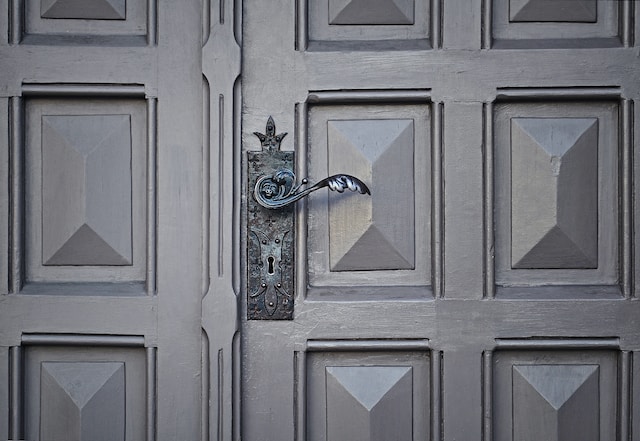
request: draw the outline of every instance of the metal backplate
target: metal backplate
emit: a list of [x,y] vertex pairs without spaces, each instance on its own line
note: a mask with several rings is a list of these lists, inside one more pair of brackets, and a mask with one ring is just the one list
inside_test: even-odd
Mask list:
[[[295,209],[292,205],[275,210],[262,207],[256,201],[253,196],[249,196],[247,203],[248,215],[247,219],[248,229],[247,251],[248,269],[247,314],[248,320],[289,320],[293,318],[294,303],[293,296],[294,278],[293,274],[294,260],[294,217]],[[254,189],[257,180],[262,176],[273,174],[276,169],[293,169],[294,161],[294,152],[286,152],[274,150],[264,150],[257,152],[248,152],[248,189]]]

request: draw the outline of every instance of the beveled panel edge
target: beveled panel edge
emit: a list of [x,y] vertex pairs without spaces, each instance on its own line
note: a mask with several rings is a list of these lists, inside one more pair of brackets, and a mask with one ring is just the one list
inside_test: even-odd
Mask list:
[[25,267],[24,256],[25,204],[24,195],[25,181],[24,161],[25,153],[24,140],[25,136],[24,131],[24,100],[19,97],[11,97],[10,102],[10,111],[9,140],[10,158],[9,173],[11,178],[9,191],[11,212],[9,239],[10,246],[9,259],[9,292],[13,294],[19,293],[23,287]]
[[157,46],[158,32],[158,0],[146,0],[146,16],[143,22],[147,27],[140,33],[105,35],[81,34],[66,35],[43,33],[25,33],[25,8],[23,0],[10,0],[9,42],[13,45],[20,44],[52,45],[60,44],[123,46]]
[[407,89],[375,90],[339,90],[309,91],[306,102],[312,104],[333,104],[356,103],[420,103],[431,102],[431,89]]
[[156,295],[156,288],[157,247],[156,241],[157,219],[157,150],[157,135],[158,131],[157,124],[157,110],[158,98],[149,98],[147,101],[147,123],[146,170],[146,236],[146,290],[148,295]]
[[147,347],[146,350],[146,419],[146,441],[156,441],[157,425],[157,347]]
[[[633,183],[632,161],[633,139],[633,100],[626,98],[621,86],[581,86],[579,87],[499,87],[493,100],[485,102],[484,129],[484,196],[485,257],[484,264],[485,285],[483,299],[492,299],[497,297],[507,299],[521,297],[513,294],[513,290],[526,290],[532,288],[502,286],[496,285],[495,274],[495,222],[494,218],[495,200],[493,185],[495,174],[493,169],[494,155],[493,137],[494,105],[499,103],[556,100],[561,102],[576,101],[618,101],[619,117],[619,165],[620,181],[622,185],[619,207],[621,215],[627,214],[628,218],[620,222],[618,237],[621,249],[619,274],[621,280],[615,287],[615,292],[606,292],[607,298],[626,298],[635,297],[634,286],[633,226],[634,222],[632,196],[627,194]],[[561,291],[568,288],[568,298],[581,298],[585,295],[574,291],[573,285],[559,285],[541,286],[543,292],[549,289]],[[496,296],[496,290],[501,290],[502,295]],[[545,294],[539,299],[546,299]],[[588,288],[581,285],[579,289]]]
[[574,100],[594,100],[617,99],[623,98],[622,92],[622,88],[617,86],[606,86],[602,87],[544,87],[534,88],[506,87],[497,89],[495,101],[506,101],[526,99],[527,100],[544,100],[551,99]]
[[293,382],[294,398],[293,403],[294,417],[293,421],[294,425],[294,441],[306,440],[306,419],[307,387],[306,376],[307,368],[306,351],[295,351],[293,359],[293,371],[294,377]]
[[616,337],[606,337],[604,338],[527,338],[522,339],[516,338],[499,338],[495,339],[495,350],[501,350],[522,349],[526,350],[541,349],[613,349],[620,350],[620,339]]
[[103,96],[112,97],[136,97],[143,98],[147,97],[144,84],[89,84],[67,83],[22,83],[22,96],[54,97],[55,96],[78,97],[85,97],[89,95],[93,97],[99,97]]
[[334,351],[339,352],[362,351],[427,351],[431,349],[429,339],[392,340],[372,340],[368,339],[358,340],[308,340],[306,344],[307,351],[314,352]]
[[620,222],[621,252],[620,261],[620,280],[623,296],[630,299],[634,294],[634,278],[633,257],[634,236],[633,171],[633,108],[633,101],[623,98],[620,107],[620,149],[620,187],[620,214],[622,218]]
[[[18,214],[13,221],[10,238],[12,244],[11,293],[20,293],[25,283],[24,242],[23,234],[24,208],[22,193],[22,179],[24,131],[22,119],[24,118],[24,98],[76,97],[107,98],[131,98],[144,99],[146,103],[146,133],[147,137],[146,154],[147,181],[145,188],[147,204],[145,227],[147,236],[146,245],[146,294],[156,295],[156,216],[157,194],[156,190],[157,172],[157,96],[147,91],[145,84],[36,83],[22,82],[21,96],[11,98],[13,113],[10,145],[13,151],[12,176],[12,198],[14,206],[12,212]],[[147,0],[155,4],[158,0]]]
[[490,349],[482,353],[482,413],[483,417],[482,428],[482,441],[491,441],[493,438],[493,367],[493,353]]
[[[443,0],[424,0],[429,8],[429,21],[427,28],[426,38],[421,38],[390,40],[381,39],[377,40],[334,40],[312,39],[310,35],[309,2],[315,0],[295,0],[294,9],[295,30],[294,35],[294,50],[299,51],[318,51],[316,52],[343,50],[356,51],[376,49],[393,51],[400,50],[431,50],[442,49],[443,31]],[[415,21],[413,24],[403,26],[416,26]],[[382,26],[380,25],[367,25],[371,26]]]
[[432,126],[431,134],[432,138],[431,143],[431,212],[432,219],[431,226],[431,282],[434,298],[440,298],[444,296],[444,195],[443,163],[444,103],[442,102],[434,103],[431,122]]
[[10,0],[9,7],[9,14],[10,18],[9,23],[9,44],[14,45],[19,44],[23,33],[23,22],[22,18],[24,15],[24,3],[20,0]]
[[630,433],[632,433],[632,409],[633,379],[632,352],[625,350],[621,350],[619,357],[619,407],[618,430],[619,440],[626,440],[630,439]]
[[9,377],[9,406],[10,410],[9,415],[9,438],[17,440],[22,439],[24,430],[24,393],[23,389],[24,379],[24,356],[22,347],[18,346],[11,346],[9,354]]
[[22,334],[21,341],[23,345],[58,346],[105,346],[128,347],[145,347],[145,337],[133,335],[109,335],[67,334],[35,334]]
[[[633,23],[632,10],[627,3],[633,3],[633,1],[620,1],[618,5],[613,5],[608,11],[602,6],[609,1],[599,1],[598,16],[594,23],[583,23],[555,21],[524,22],[511,22],[509,18],[509,9],[508,0],[484,0],[488,6],[484,10],[482,23],[483,33],[487,35],[488,39],[483,39],[486,44],[485,49],[522,49],[526,50],[547,49],[596,48],[628,47],[632,34],[629,30]],[[565,37],[554,33],[553,26],[565,24],[586,25],[591,28],[595,27],[604,34],[600,35],[589,32],[581,35]],[[531,29],[524,38],[520,35],[522,30],[531,27],[526,25],[533,25],[537,27],[538,34],[545,37],[531,36]],[[617,20],[613,19],[613,15],[617,15]],[[604,9],[604,15],[600,12]],[[494,8],[493,3],[497,3]]]
[[493,39],[492,30],[493,4],[493,0],[481,0],[481,9],[482,13],[481,24],[482,33],[481,38],[481,49],[491,49]]
[[431,383],[431,426],[431,436],[430,441],[441,441],[443,437],[443,419],[444,411],[443,407],[444,403],[443,378],[444,371],[443,369],[444,359],[442,351],[432,350],[430,355],[431,361],[430,371],[431,377],[430,381]]
[[494,114],[493,103],[483,103],[483,142],[482,142],[484,158],[483,165],[483,194],[484,204],[483,208],[484,256],[484,282],[483,299],[492,299],[495,295],[495,233],[494,208],[495,204],[494,197],[494,173],[493,166],[494,162],[493,123]]
[[[295,234],[294,253],[295,260],[294,265],[294,298],[296,302],[299,299],[305,299],[309,296],[308,269],[308,260],[304,250],[307,250],[307,199],[304,198],[298,202],[298,207],[295,214],[294,223]],[[307,141],[308,133],[308,114],[309,110],[306,102],[295,104],[294,139],[295,150],[299,153],[294,165],[297,176],[308,176],[308,161],[304,159],[308,157]]]
[[147,0],[147,12],[146,23],[147,27],[146,32],[146,40],[147,46],[157,46],[157,37],[158,29],[157,25],[158,9],[158,0]]
[[[296,133],[295,149],[298,153],[296,164],[296,173],[300,176],[307,176],[307,162],[300,159],[308,157],[307,144],[307,123],[311,107],[327,105],[402,104],[427,105],[442,105],[441,109],[431,111],[431,117],[428,123],[431,133],[430,141],[442,143],[443,129],[436,135],[433,124],[444,124],[444,103],[433,101],[431,88],[417,89],[362,89],[328,90],[309,90],[306,100],[296,104]],[[304,300],[319,301],[341,301],[340,297],[345,287],[341,286],[309,286],[307,275],[307,259],[299,258],[306,247],[306,233],[307,229],[306,218],[307,202],[303,200],[298,203],[296,222],[297,241],[296,246],[297,272],[295,285],[297,292],[303,293]],[[425,284],[410,285],[394,288],[399,294],[394,298],[412,300],[433,300],[436,296],[434,289],[434,268],[440,269],[440,298],[444,291],[444,260],[441,251],[437,258],[433,256],[427,264],[432,274]],[[441,209],[440,219],[434,218],[432,213],[432,227],[427,233],[429,238],[443,234],[443,214]],[[430,182],[433,186],[435,182],[434,172],[437,166],[442,177],[442,147],[440,147],[439,158],[434,161],[433,152],[430,156],[432,177]],[[388,286],[380,286],[369,289],[367,294],[362,293],[351,298],[351,300],[371,300],[375,298],[374,291],[384,290]],[[435,115],[439,110],[442,114],[438,123],[435,119]],[[442,191],[443,182],[441,177],[437,188]],[[435,232],[433,222],[440,221]],[[432,243],[430,249],[432,253],[437,250]],[[433,194],[436,190],[435,185],[431,192],[433,205]],[[444,248],[441,243],[439,249]]]

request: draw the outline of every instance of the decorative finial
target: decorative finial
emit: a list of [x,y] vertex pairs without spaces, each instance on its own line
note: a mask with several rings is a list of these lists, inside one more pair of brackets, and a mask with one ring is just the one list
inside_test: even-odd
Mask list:
[[263,151],[280,150],[280,144],[283,139],[287,134],[286,132],[276,135],[276,127],[273,119],[270,115],[266,125],[265,134],[258,132],[253,133],[260,139]]

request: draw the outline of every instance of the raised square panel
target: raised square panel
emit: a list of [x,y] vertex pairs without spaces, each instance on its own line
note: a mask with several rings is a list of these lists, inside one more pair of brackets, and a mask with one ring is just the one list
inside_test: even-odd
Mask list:
[[510,0],[509,4],[510,18],[510,22],[596,22],[597,18],[597,0]]
[[26,282],[69,282],[144,281],[146,262],[144,254],[146,239],[145,199],[146,163],[146,109],[144,101],[124,100],[32,100],[27,101],[26,136]]
[[499,286],[572,285],[617,285],[619,280],[618,187],[619,154],[618,107],[616,103],[565,103],[540,104],[514,103],[498,104],[495,109],[494,166],[495,198],[496,282]]
[[147,0],[32,0],[24,2],[24,8],[16,12],[24,15],[19,18],[24,24],[22,40],[23,43],[48,44],[142,45],[147,43],[147,13]]
[[41,441],[53,441],[61,439],[101,440],[125,441],[125,383],[124,362],[95,362],[91,363],[79,362],[68,363],[64,362],[42,362],[41,367],[41,400],[40,407],[41,429]]
[[329,0],[329,25],[405,25],[414,23],[414,16],[415,0]]
[[132,265],[131,212],[131,124],[130,115],[42,115],[42,153],[43,265]]
[[146,405],[146,360],[144,348],[39,346],[30,346],[25,349],[24,378],[25,421],[26,439],[45,441],[72,440],[110,441],[144,439],[146,431],[145,423]]
[[356,441],[393,439],[401,441],[425,440],[429,433],[430,371],[428,352],[354,352],[321,352],[308,354],[307,385],[308,436],[311,441],[330,439]]
[[493,366],[495,439],[499,441],[531,441],[543,439],[553,441],[592,441],[615,438],[616,430],[618,390],[617,381],[617,351],[560,350],[556,351],[497,351]]
[[41,18],[69,19],[122,20],[126,19],[126,0],[41,0]]
[[362,49],[373,48],[389,49],[412,48],[428,48],[430,35],[430,0],[308,0],[308,26],[310,49],[336,48]]
[[307,256],[309,264],[309,281],[311,286],[387,286],[391,285],[428,286],[430,278],[430,196],[430,114],[428,105],[372,105],[368,106],[350,105],[336,106],[314,106],[309,113],[309,163],[310,181],[316,181],[326,176],[341,173],[351,174],[363,180],[371,190],[371,196],[351,194],[317,193],[309,199],[309,249],[315,251]]
[[528,48],[571,47],[608,47],[621,45],[619,16],[620,10],[618,3],[606,0],[493,0],[491,25],[495,48]]
[[598,118],[511,118],[511,165],[512,183],[511,202],[512,224],[512,268],[555,268],[559,269],[576,268],[598,268]]

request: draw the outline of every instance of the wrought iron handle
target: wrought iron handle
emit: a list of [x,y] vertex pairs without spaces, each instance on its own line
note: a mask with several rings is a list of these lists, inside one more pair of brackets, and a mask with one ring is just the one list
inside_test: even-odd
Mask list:
[[299,185],[295,185],[296,181],[295,173],[288,169],[280,169],[275,174],[260,177],[256,182],[253,193],[256,201],[263,207],[270,209],[282,208],[299,200],[313,192],[322,188],[327,187],[332,191],[336,191],[341,193],[347,190],[358,192],[361,194],[370,194],[369,188],[359,179],[353,176],[345,174],[337,174],[324,179],[312,186],[301,190],[301,187],[308,183],[307,178],[303,179]]
[[347,190],[370,195],[370,189],[359,179],[346,174],[333,175],[307,187],[307,178],[297,183],[293,170],[295,161],[295,151],[280,151],[281,141],[285,138],[286,132],[277,134],[274,120],[269,116],[266,126],[265,133],[253,132],[261,141],[261,151],[247,151],[248,189],[254,193],[246,202],[247,210],[247,315],[248,320],[292,320],[294,311],[295,291],[294,280],[295,258],[295,210],[284,208],[317,190],[325,187],[341,193]]

